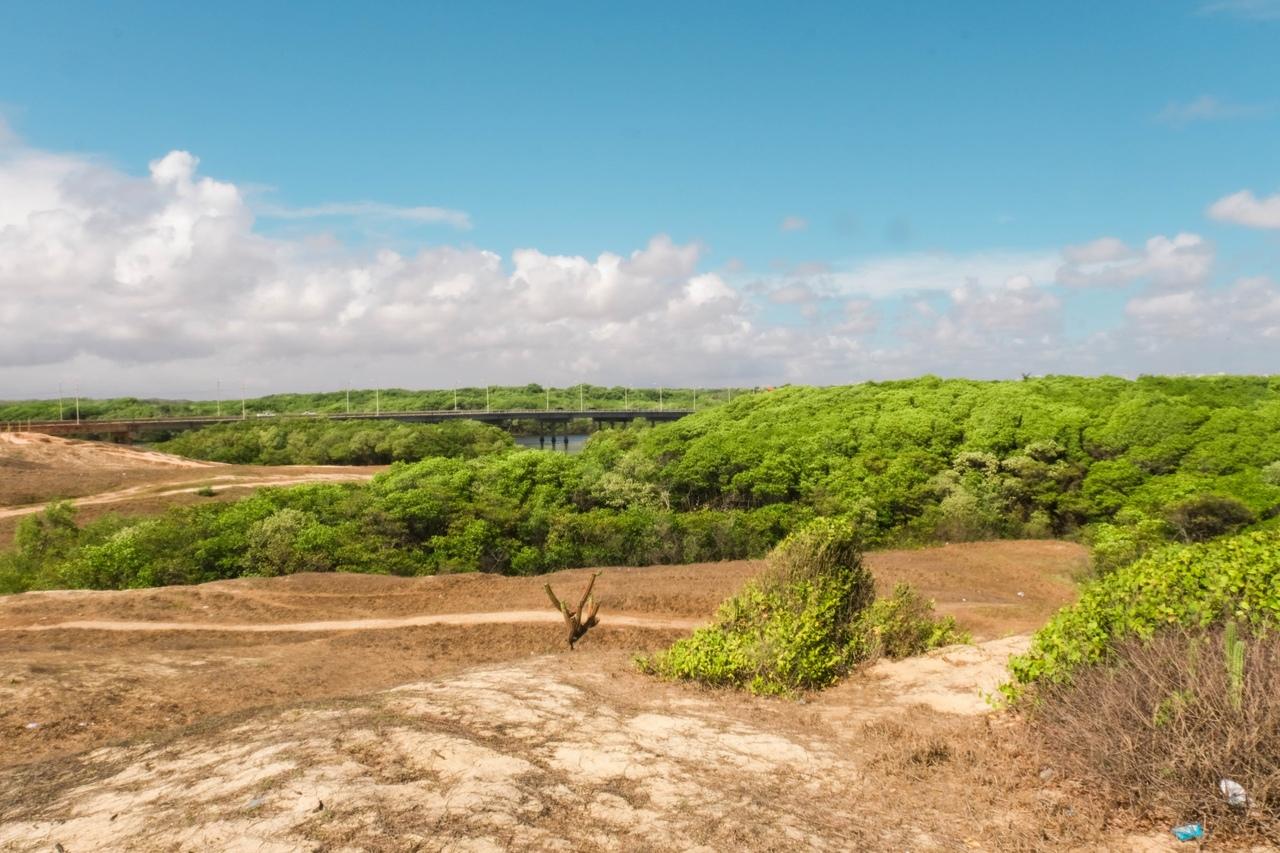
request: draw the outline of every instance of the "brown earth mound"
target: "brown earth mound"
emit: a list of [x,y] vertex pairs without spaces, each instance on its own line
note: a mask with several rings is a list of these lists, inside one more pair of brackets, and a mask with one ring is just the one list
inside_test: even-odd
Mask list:
[[[314,482],[368,480],[384,467],[378,466],[246,466],[199,461],[143,449],[94,441],[83,441],[32,433],[0,433],[0,547],[7,547],[19,518],[42,509],[50,500],[71,499],[80,510],[79,518],[84,521],[108,511],[131,515],[159,512],[172,505],[242,496],[246,489]],[[217,493],[212,497],[196,496],[205,486]]]

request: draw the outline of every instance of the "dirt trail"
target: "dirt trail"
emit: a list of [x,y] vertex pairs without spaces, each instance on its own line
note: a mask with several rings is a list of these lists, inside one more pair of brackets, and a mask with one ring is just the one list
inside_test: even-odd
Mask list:
[[[523,623],[562,623],[561,614],[552,611],[527,611],[470,612],[387,619],[346,620],[272,624],[215,624],[195,622],[167,622],[84,620],[20,627],[0,628],[0,631],[48,631],[77,630],[131,632],[204,631],[239,633],[321,632],[384,630],[435,625],[477,625]],[[627,627],[693,630],[706,620],[674,619],[658,619],[614,614],[608,617],[611,625]]]

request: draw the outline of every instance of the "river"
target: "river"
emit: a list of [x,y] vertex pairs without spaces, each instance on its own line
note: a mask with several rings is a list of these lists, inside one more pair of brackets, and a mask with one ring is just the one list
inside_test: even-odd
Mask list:
[[[558,452],[566,451],[565,440],[568,439],[567,452],[572,454],[580,451],[590,435],[582,432],[582,434],[556,435],[554,449]],[[552,442],[549,436],[542,438],[535,436],[516,436],[514,439],[517,445],[539,449],[552,450]]]

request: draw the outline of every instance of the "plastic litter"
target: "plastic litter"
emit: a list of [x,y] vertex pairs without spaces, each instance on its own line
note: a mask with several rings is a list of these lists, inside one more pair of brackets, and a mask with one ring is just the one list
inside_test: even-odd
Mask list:
[[1192,823],[1174,827],[1172,831],[1176,838],[1180,841],[1191,841],[1203,837],[1204,831],[1202,825],[1198,823]]
[[25,725],[25,729],[32,730],[40,728],[41,724],[38,722],[30,722]]
[[1233,780],[1227,779],[1222,779],[1219,783],[1219,789],[1227,801],[1230,806],[1242,808],[1249,806],[1249,798],[1245,789],[1238,783]]

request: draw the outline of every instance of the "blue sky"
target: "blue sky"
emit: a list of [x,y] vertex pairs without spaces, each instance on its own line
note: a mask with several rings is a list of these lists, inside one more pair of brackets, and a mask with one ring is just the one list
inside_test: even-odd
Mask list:
[[[0,35],[0,112],[10,129],[11,167],[32,175],[34,157],[76,157],[120,181],[148,179],[148,164],[176,149],[199,157],[198,174],[233,186],[254,218],[247,234],[276,241],[291,259],[308,250],[346,268],[383,250],[409,257],[431,247],[494,254],[510,276],[518,248],[596,262],[602,252],[628,257],[659,235],[699,251],[685,278],[711,274],[750,303],[733,308],[761,335],[785,328],[854,342],[777,367],[704,371],[696,378],[831,381],[953,369],[979,376],[1000,373],[1002,335],[1040,341],[1036,357],[1018,356],[1037,370],[1101,372],[1106,366],[1071,348],[1099,333],[1123,337],[1133,299],[1199,298],[1201,310],[1239,280],[1273,276],[1280,252],[1265,202],[1280,189],[1280,2],[1171,2],[1116,3],[653,4],[32,3],[10,5]],[[70,370],[174,388],[184,359],[202,375],[228,360],[213,343],[184,355],[139,331],[137,348],[66,346],[0,374],[16,392]],[[1010,309],[1010,317],[1055,313],[1049,330],[1004,324],[977,330],[987,347],[968,362],[928,358],[939,320],[926,307],[961,323],[954,289],[970,282],[987,293],[1022,273],[1053,302]],[[676,366],[578,358],[523,342],[496,356],[489,341],[470,353],[359,351],[398,380],[421,377],[414,358],[442,365],[431,378],[503,372],[528,357],[566,359],[583,378],[655,382]],[[1103,286],[1065,286],[1053,270],[1065,248],[1113,237],[1139,266],[1146,241],[1192,233],[1213,254],[1209,267],[1164,281],[1139,267]],[[276,364],[280,383],[326,381],[288,363],[297,346],[283,345],[254,356]],[[1205,340],[1205,371],[1264,368],[1221,349],[1225,340]],[[1208,216],[1210,205],[1243,189],[1254,193],[1262,213]],[[1116,372],[1194,367],[1115,349]],[[585,322],[597,331],[619,321],[604,302]],[[574,301],[582,279],[569,276],[551,298]],[[908,284],[924,274],[938,280],[922,288],[892,283],[913,262]],[[1007,308],[991,300],[979,315]],[[1120,263],[1117,249],[1097,262]]]

